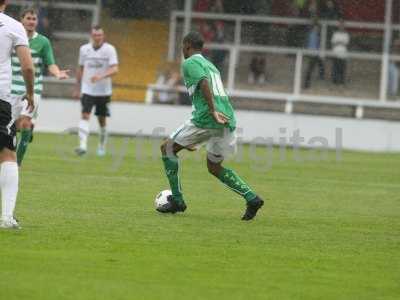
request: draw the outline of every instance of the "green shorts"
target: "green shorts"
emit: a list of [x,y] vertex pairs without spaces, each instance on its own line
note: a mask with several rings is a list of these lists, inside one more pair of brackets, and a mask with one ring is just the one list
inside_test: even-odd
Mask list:
[[235,154],[237,150],[237,137],[235,131],[232,131],[227,128],[215,129],[200,128],[195,126],[190,120],[188,120],[170,135],[170,139],[176,143],[186,148],[197,149],[204,145],[206,145],[207,152],[216,156],[225,158]]

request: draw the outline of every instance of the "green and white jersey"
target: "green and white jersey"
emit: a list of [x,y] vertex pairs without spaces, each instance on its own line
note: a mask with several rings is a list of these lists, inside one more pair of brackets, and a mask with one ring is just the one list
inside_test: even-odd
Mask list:
[[[35,33],[33,37],[29,41],[29,46],[31,50],[32,58],[34,64],[35,70],[35,74],[34,91],[35,95],[41,96],[43,89],[43,71],[45,67],[50,65],[55,64],[55,61],[52,47],[50,41],[44,36],[40,34]],[[24,80],[22,75],[21,66],[18,58],[15,51],[12,56],[12,86],[11,95],[24,95],[26,91]]]
[[[223,86],[220,73],[214,65],[200,54],[195,54],[183,62],[182,67],[182,72],[186,88],[187,88],[193,104],[192,121],[194,125],[200,128],[219,128],[228,127],[232,132],[236,127],[236,121],[233,108],[230,102],[230,100]],[[207,79],[210,85],[214,98],[214,103],[216,111],[221,112],[229,118],[229,123],[225,125],[219,124],[216,122],[210,113],[208,105],[199,87],[199,82],[204,79]]]

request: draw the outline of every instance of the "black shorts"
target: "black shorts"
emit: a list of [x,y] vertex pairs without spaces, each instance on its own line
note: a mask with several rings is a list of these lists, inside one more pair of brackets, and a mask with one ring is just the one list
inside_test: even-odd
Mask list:
[[16,129],[15,120],[12,119],[12,109],[11,104],[6,101],[0,100],[0,152],[5,148],[14,151],[16,150]]
[[89,115],[92,111],[94,105],[95,107],[95,115],[98,116],[105,117],[109,117],[110,115],[109,107],[108,107],[111,100],[111,96],[92,96],[85,94],[83,94],[81,98],[82,109],[82,113],[89,113]]

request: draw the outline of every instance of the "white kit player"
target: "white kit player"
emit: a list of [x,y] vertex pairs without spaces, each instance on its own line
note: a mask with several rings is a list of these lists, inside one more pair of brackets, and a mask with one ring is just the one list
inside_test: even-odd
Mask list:
[[98,26],[92,27],[91,38],[91,42],[82,46],[79,55],[79,65],[77,75],[77,83],[74,96],[81,99],[82,109],[81,119],[79,125],[79,147],[74,151],[81,156],[87,153],[87,144],[90,131],[89,126],[90,117],[93,107],[95,107],[95,114],[98,118],[100,129],[99,135],[100,139],[97,151],[98,156],[104,156],[106,153],[107,131],[106,126],[106,118],[110,116],[109,105],[112,93],[112,78],[118,71],[118,57],[115,48],[110,44],[105,42],[105,37],[103,29]]
[[21,70],[26,87],[25,101],[27,101],[29,111],[33,111],[34,107],[34,68],[26,32],[21,23],[5,15],[4,12],[9,0],[0,0],[0,165],[0,182],[2,205],[0,228],[19,228],[19,225],[14,217],[14,213],[18,191],[19,174],[16,159],[16,131],[15,120],[12,111],[15,104],[10,96],[12,80],[12,67],[11,60],[12,52],[15,50],[21,65]]

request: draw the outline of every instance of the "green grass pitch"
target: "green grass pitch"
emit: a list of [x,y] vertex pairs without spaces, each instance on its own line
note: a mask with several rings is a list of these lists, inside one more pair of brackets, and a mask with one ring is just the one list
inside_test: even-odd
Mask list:
[[[244,210],[244,201],[223,186],[208,174],[203,159],[204,152],[183,154],[182,181],[188,207],[187,213],[179,215],[161,215],[155,212],[153,203],[156,193],[168,187],[161,163],[152,153],[158,153],[157,143],[135,139],[110,138],[112,155],[99,159],[92,153],[82,159],[71,154],[77,137],[62,135],[37,134],[23,165],[17,211],[23,229],[19,231],[0,231],[0,299],[58,300],[103,299],[361,299],[400,299],[400,155],[343,152],[341,163],[336,161],[334,153],[330,153],[327,161],[295,162],[292,151],[288,151],[286,161],[280,161],[275,148],[272,169],[261,168],[264,149],[258,148],[257,161],[252,160],[246,147],[241,161],[232,161],[227,164],[238,172],[267,202],[255,221],[248,223],[239,220]],[[91,137],[93,153],[97,141]],[[306,157],[310,151],[303,150],[301,154]]]

